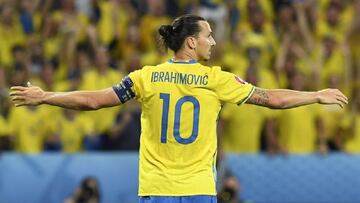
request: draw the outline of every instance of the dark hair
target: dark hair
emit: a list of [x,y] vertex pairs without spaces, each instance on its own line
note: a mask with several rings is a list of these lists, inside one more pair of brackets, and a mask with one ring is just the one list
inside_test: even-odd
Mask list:
[[94,202],[92,201],[99,202],[100,202],[100,198],[101,198],[98,184],[97,179],[94,177],[88,176],[83,179],[80,185],[80,190],[79,194],[76,198],[75,200],[77,203]]
[[181,47],[186,37],[193,36],[197,36],[200,31],[200,27],[198,23],[198,21],[206,21],[205,19],[199,16],[193,15],[184,15],[177,18],[173,21],[172,25],[162,25],[159,29],[158,31],[161,37],[160,42],[161,40],[162,44],[165,48],[169,48],[175,52],[177,52]]

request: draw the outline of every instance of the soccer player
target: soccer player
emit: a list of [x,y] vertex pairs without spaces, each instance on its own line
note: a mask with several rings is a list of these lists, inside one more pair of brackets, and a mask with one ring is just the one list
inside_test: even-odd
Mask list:
[[271,90],[258,88],[244,81],[232,73],[222,71],[220,67],[209,67],[202,65],[199,61],[210,60],[211,50],[216,44],[212,36],[212,31],[207,21],[201,17],[192,15],[186,15],[178,18],[170,25],[163,25],[159,29],[164,45],[174,51],[174,57],[166,62],[155,66],[146,66],[139,70],[132,72],[117,85],[102,90],[94,91],[47,92],[35,86],[24,87],[16,86],[11,88],[11,96],[15,106],[47,104],[67,108],[82,110],[92,110],[119,105],[133,98],[140,102],[142,107],[142,114],[141,118],[142,130],[140,151],[139,190],[139,202],[190,202],[199,203],[216,202],[216,171],[215,167],[217,150],[216,135],[216,127],[218,115],[223,102],[227,102],[239,104],[248,103],[276,109],[290,108],[314,103],[327,104],[337,104],[342,107],[348,103],[347,99],[338,89],[327,89],[315,92],[307,92],[279,89]]

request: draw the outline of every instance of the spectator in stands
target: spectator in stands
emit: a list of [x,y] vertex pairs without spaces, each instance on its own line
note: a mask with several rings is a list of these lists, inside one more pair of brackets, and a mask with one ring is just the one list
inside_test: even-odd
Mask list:
[[289,3],[282,3],[278,5],[277,5],[276,9],[278,14],[277,13],[275,24],[275,28],[279,37],[281,40],[283,39],[285,34],[288,34],[291,30],[291,26],[294,22],[295,16],[295,11],[291,4]]
[[[272,116],[272,112],[268,109],[250,105],[241,107],[227,103],[223,108],[220,115],[221,120],[220,123],[221,125],[219,134],[220,138],[219,142],[223,151],[233,153],[259,153],[261,148],[261,139],[262,131],[264,130],[266,136],[270,138],[274,136],[274,125]],[[258,68],[254,67],[249,67],[246,76],[246,81],[255,85],[261,84],[258,72]],[[269,152],[275,152],[275,147],[269,142],[267,144]],[[249,126],[253,126],[250,129]],[[272,139],[266,139],[269,141]]]
[[[277,117],[278,121],[279,135],[278,134],[279,143],[284,150],[289,153],[306,154],[318,152],[323,153],[327,153],[327,147],[323,132],[323,124],[320,118],[319,106],[315,105],[308,105],[310,106],[305,106],[294,109],[289,109],[279,112]],[[297,90],[305,90],[306,88],[305,76],[301,73],[294,71],[291,76],[289,89],[290,88]]]
[[11,65],[13,61],[12,52],[12,48],[16,45],[23,44],[25,40],[23,31],[20,23],[18,19],[18,15],[15,9],[14,5],[15,1],[7,1],[1,5],[0,14],[0,37],[1,41],[0,46],[0,64],[7,68]]
[[[336,151],[341,150],[342,146],[341,139],[338,135],[341,129],[342,122],[338,122],[346,119],[346,114],[348,113],[349,109],[350,108],[346,108],[345,111],[341,109],[336,106],[331,105],[326,107],[321,105],[320,109],[320,113],[321,119],[323,122],[324,138],[326,141],[330,151]],[[334,88],[340,88],[341,82],[341,81],[338,75],[330,75],[327,83],[329,87]]]
[[[72,0],[60,1],[48,0],[20,1],[4,0],[0,2],[0,65],[4,70],[8,80],[7,87],[13,85],[22,85],[23,77],[30,78],[34,84],[41,85],[37,81],[42,71],[42,67],[49,61],[54,62],[54,90],[59,91],[77,90],[93,65],[92,59],[96,58],[90,53],[104,45],[109,51],[108,55],[111,66],[126,73],[142,65],[158,63],[168,57],[155,50],[154,39],[157,26],[171,20],[170,11],[199,13],[205,6],[209,9],[217,7],[227,7],[229,12],[225,17],[224,25],[226,29],[221,30],[225,37],[223,42],[218,41],[218,46],[223,53],[218,55],[217,61],[224,64],[224,68],[243,76],[250,65],[245,55],[248,49],[247,42],[253,43],[255,38],[261,45],[261,57],[258,64],[260,81],[269,84],[278,84],[282,88],[288,87],[291,79],[289,69],[300,71],[312,80],[306,82],[312,89],[324,87],[333,75],[339,76],[339,89],[351,94],[355,81],[360,80],[360,59],[359,36],[360,20],[354,16],[360,12],[360,1],[325,0],[321,1],[304,0],[300,1],[276,0],[277,1],[259,0],[196,1],[184,0],[170,6],[171,1],[136,0],[85,1],[76,1]],[[113,120],[106,118],[108,129],[112,126]],[[28,69],[24,75],[18,73],[23,69]],[[264,69],[270,69],[266,74],[262,73]],[[275,73],[271,67],[277,67]],[[7,124],[9,118],[5,117]],[[210,12],[209,16],[215,14]]]
[[10,106],[10,102],[8,96],[8,91],[6,87],[6,78],[4,69],[0,66],[0,151],[5,150],[10,150],[12,147],[12,141],[9,132],[9,127],[7,118],[8,116]]
[[109,131],[108,135],[105,140],[104,147],[105,150],[138,150],[140,145],[140,140],[141,128],[140,124],[141,110],[139,105],[134,102],[130,102],[132,103],[127,104],[124,110],[118,113],[118,114],[112,127]]
[[[224,102],[240,104],[247,103],[277,109],[288,109],[317,103],[322,104],[336,104],[342,107],[348,103],[347,98],[338,89],[327,89],[310,92],[302,91],[301,81],[292,87],[296,90],[282,89],[271,90],[259,88],[247,83],[234,74],[222,71],[220,67],[207,67],[196,61],[206,61],[210,59],[211,50],[216,44],[211,34],[211,28],[208,22],[202,17],[193,15],[184,15],[174,20],[171,25],[162,25],[159,29],[164,45],[174,51],[174,57],[167,62],[154,66],[146,66],[140,70],[133,71],[119,83],[114,86],[94,91],[48,92],[36,86],[15,86],[11,88],[10,95],[16,107],[22,106],[47,104],[66,108],[82,110],[96,110],[107,107],[117,106],[135,98],[141,103],[142,109],[141,123],[143,128],[141,137],[139,198],[139,202],[158,201],[169,202],[187,201],[192,202],[216,201],[215,175],[214,170],[217,152],[216,131],[217,116]],[[189,132],[192,124],[191,136],[185,138],[180,135]],[[169,114],[175,118],[173,123],[168,123]],[[160,81],[155,80],[155,73],[159,74]],[[204,105],[202,109],[200,114],[200,104]],[[173,99],[175,96],[175,101],[179,98],[175,105]],[[179,79],[185,75],[185,80]],[[161,111],[163,116],[158,117]],[[169,132],[173,134],[170,139]],[[200,78],[197,82],[194,78]],[[189,75],[193,76],[191,81]],[[181,113],[184,117],[180,118]]]
[[342,123],[342,129],[341,134],[338,135],[340,140],[342,150],[349,153],[360,153],[360,90],[359,86],[357,86],[353,94],[353,105],[351,110],[350,108],[346,118],[342,120],[341,125]]
[[98,1],[98,9],[100,17],[97,22],[97,29],[99,33],[99,40],[102,45],[108,46],[115,40],[121,41],[125,38],[128,31],[130,22],[133,22],[136,17],[136,13],[129,0],[111,0],[109,1]]
[[228,173],[224,179],[223,183],[223,187],[219,190],[218,198],[218,202],[221,203],[241,203],[241,201],[239,199],[239,195],[240,185],[237,179],[229,172]]
[[[118,81],[123,77],[122,73],[117,71],[110,67],[108,51],[105,47],[99,47],[96,52],[95,66],[84,74],[82,82],[80,85],[80,89],[87,89],[94,90],[104,88],[110,85],[114,84]],[[116,109],[105,109],[105,111],[86,112],[87,115],[90,116],[93,121],[96,125],[95,132],[99,135],[106,134],[111,127],[116,117],[116,115],[120,108]]]
[[[47,107],[43,108],[33,107],[28,107],[20,109],[12,108],[9,110],[8,121],[8,127],[9,133],[14,141],[14,146],[16,151],[23,153],[40,153],[43,149],[44,141],[47,137],[53,128],[54,127],[54,123],[52,119],[46,119],[51,117],[52,112],[56,111],[54,108],[50,109]],[[17,69],[14,69],[11,73],[10,84],[24,84],[30,79],[31,71],[27,68],[22,66]],[[39,80],[34,79],[35,83],[40,85]],[[45,118],[48,122],[42,122]],[[52,117],[57,117],[54,113]]]
[[351,10],[345,7],[344,1],[341,1],[331,0],[325,3],[322,8],[325,9],[320,11],[320,17],[317,25],[316,26],[316,34],[319,39],[321,39],[329,33],[335,36],[336,41],[343,42],[345,35],[344,35],[351,24],[350,19],[345,16],[350,14]]
[[101,195],[100,191],[99,184],[96,178],[89,176],[90,177],[85,177],[81,182],[79,186],[76,190],[74,194],[72,196],[65,200],[65,203],[100,203],[101,201]]
[[156,42],[155,37],[157,34],[157,30],[160,25],[169,23],[170,22],[170,18],[169,17],[165,15],[165,7],[164,0],[147,0],[148,6],[148,11],[145,15],[140,18],[140,23],[139,28],[141,41],[141,45],[142,51],[146,52],[156,48]]

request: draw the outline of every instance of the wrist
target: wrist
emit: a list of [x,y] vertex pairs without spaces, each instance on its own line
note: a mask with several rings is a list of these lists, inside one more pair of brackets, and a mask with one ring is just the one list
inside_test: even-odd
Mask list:
[[316,103],[320,103],[321,100],[320,95],[320,91],[315,91],[317,92],[313,92],[313,96],[315,99]]
[[47,100],[49,97],[51,93],[49,92],[43,92],[42,97],[41,95],[39,103],[42,104],[46,104]]

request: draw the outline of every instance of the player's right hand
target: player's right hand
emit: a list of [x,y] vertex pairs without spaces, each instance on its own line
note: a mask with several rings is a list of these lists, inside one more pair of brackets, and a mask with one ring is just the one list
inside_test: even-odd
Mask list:
[[13,102],[16,107],[22,106],[37,105],[41,104],[43,99],[45,95],[45,93],[41,88],[36,86],[31,86],[28,82],[28,87],[20,86],[14,86],[10,88],[10,96]]

